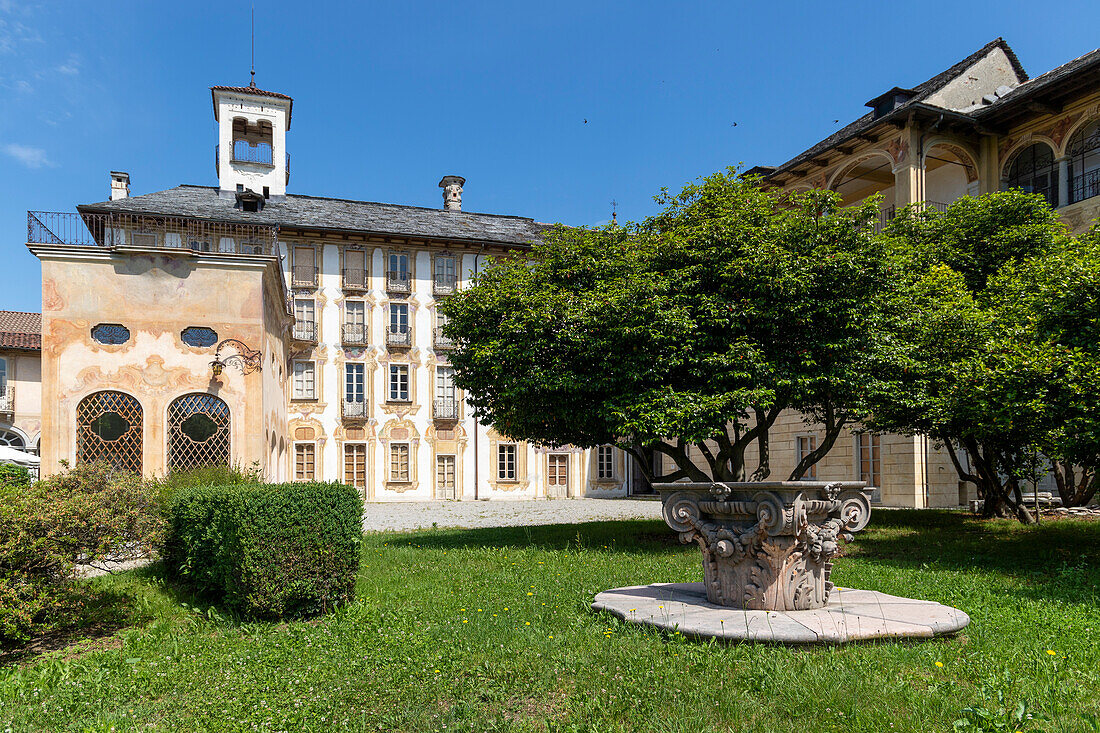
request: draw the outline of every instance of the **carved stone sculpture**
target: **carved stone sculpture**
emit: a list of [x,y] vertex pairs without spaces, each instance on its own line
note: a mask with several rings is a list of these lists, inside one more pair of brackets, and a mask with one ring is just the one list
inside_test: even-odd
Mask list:
[[871,489],[862,482],[785,481],[781,482],[675,483],[653,484],[662,497],[664,521],[679,534],[682,543],[698,542],[703,554],[704,582],[710,603],[743,609],[787,611],[824,608],[834,587],[829,578],[840,540],[848,541],[869,522]]

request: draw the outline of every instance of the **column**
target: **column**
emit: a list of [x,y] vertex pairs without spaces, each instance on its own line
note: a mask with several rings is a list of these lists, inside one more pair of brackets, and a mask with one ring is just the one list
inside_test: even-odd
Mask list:
[[1070,186],[1069,169],[1069,156],[1063,156],[1055,161],[1058,167],[1057,171],[1058,181],[1058,208],[1065,208],[1069,203]]

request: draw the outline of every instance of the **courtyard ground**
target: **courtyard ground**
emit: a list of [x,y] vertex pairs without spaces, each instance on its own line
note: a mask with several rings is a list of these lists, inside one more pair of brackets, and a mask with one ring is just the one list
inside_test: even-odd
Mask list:
[[363,525],[365,531],[405,531],[433,528],[480,528],[556,524],[629,519],[658,519],[661,515],[661,505],[659,499],[601,499],[580,498],[576,499],[521,501],[374,502],[365,504]]
[[[955,512],[903,510],[877,513],[832,573],[837,584],[944,602],[968,612],[973,623],[956,638],[801,648],[703,643],[634,626],[588,609],[595,592],[622,585],[700,580],[700,555],[657,520],[366,534],[355,603],[331,615],[284,623],[238,621],[174,588],[155,566],[92,581],[109,592],[115,615],[129,619],[127,629],[38,657],[10,658],[0,666],[0,731],[260,730],[479,731],[743,731],[785,733],[812,731],[1100,731],[1100,522],[1066,518],[1030,528],[1008,521],[982,522]],[[1027,706],[1022,725],[1010,721],[1020,704]],[[956,720],[982,720],[969,727],[955,727]]]

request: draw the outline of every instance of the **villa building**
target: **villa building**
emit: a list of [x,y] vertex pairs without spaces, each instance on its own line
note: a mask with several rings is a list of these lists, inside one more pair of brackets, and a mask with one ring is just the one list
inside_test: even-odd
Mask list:
[[[778,167],[756,167],[746,173],[761,176],[764,185],[786,191],[827,189],[839,192],[845,205],[856,204],[875,194],[882,196],[878,225],[883,227],[902,207],[912,204],[942,209],[960,197],[1014,188],[1043,194],[1073,232],[1084,232],[1100,217],[1100,48],[1031,79],[1008,44],[999,37],[943,72],[914,87],[894,87],[865,103],[872,110]],[[917,507],[962,505],[974,498],[972,485],[960,482],[949,455],[922,436],[872,435],[855,432],[838,439],[832,451],[813,468],[817,479],[863,479],[880,488],[879,500],[884,504]],[[773,477],[785,478],[805,453],[815,449],[824,432],[804,423],[799,414],[786,414],[777,423],[772,444]]]
[[0,444],[31,453],[37,453],[41,432],[41,319],[38,313],[0,311]]
[[462,211],[463,177],[443,176],[441,210],[287,193],[291,165],[287,144],[293,109],[291,97],[257,88],[216,86],[210,90],[219,133],[216,151],[218,186],[187,186],[131,197],[129,174],[112,171],[110,201],[78,206],[76,214],[28,213],[28,247],[42,261],[42,471],[49,475],[66,462],[104,460],[151,476],[212,462],[256,467],[268,480],[338,480],[357,486],[366,500],[485,499],[626,495],[632,474],[622,451],[612,448],[541,447],[512,440],[475,421],[454,381],[438,304],[496,258],[527,249],[546,228],[530,219]]

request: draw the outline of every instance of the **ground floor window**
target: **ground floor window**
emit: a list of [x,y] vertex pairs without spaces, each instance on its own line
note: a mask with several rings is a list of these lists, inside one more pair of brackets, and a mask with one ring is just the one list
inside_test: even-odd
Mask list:
[[8,430],[0,429],[0,445],[16,448],[21,450],[25,448],[25,444],[23,438],[15,432]]
[[[796,465],[817,448],[817,440],[816,436],[810,435],[797,436],[797,450]],[[815,464],[810,466],[802,476],[802,480],[816,480],[817,476],[817,466]]]
[[87,396],[78,404],[76,417],[77,427],[77,463],[105,462],[116,468],[138,473],[142,472],[143,432],[143,411],[137,399],[128,394],[112,391],[100,391]]
[[390,481],[397,482],[408,482],[410,479],[409,464],[409,445],[406,443],[398,443],[390,445]]
[[295,443],[295,480],[302,481],[312,481],[315,477],[315,443]]
[[597,450],[597,478],[600,480],[610,480],[614,478],[613,450],[611,446],[600,446]]
[[440,498],[453,499],[457,498],[455,494],[456,484],[456,457],[453,455],[439,455],[436,459],[436,480],[437,494]]
[[360,489],[366,489],[366,446],[362,444],[344,444],[344,483]]
[[513,481],[517,480],[517,446],[514,444],[500,444],[498,447],[498,480],[505,481]]
[[196,393],[182,396],[174,400],[168,407],[168,470],[185,470],[206,465],[228,465],[230,457],[230,409],[224,401],[212,394]]

